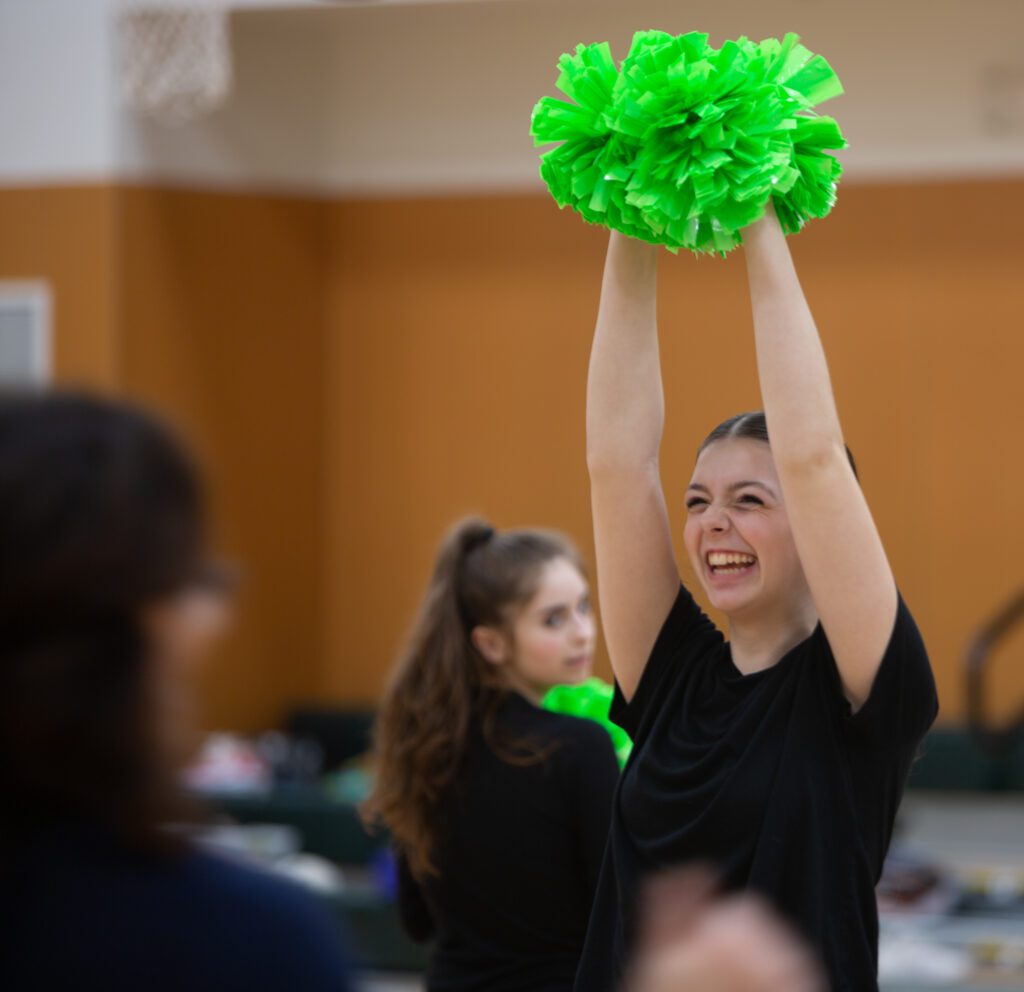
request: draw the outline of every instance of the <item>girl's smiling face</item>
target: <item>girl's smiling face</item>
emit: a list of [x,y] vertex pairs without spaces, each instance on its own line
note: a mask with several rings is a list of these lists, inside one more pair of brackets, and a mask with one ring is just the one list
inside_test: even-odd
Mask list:
[[703,586],[712,605],[732,619],[768,610],[788,611],[794,599],[810,596],[792,535],[770,447],[763,441],[739,438],[726,438],[713,442],[700,453],[686,497],[688,515],[684,533],[685,546],[695,575]]

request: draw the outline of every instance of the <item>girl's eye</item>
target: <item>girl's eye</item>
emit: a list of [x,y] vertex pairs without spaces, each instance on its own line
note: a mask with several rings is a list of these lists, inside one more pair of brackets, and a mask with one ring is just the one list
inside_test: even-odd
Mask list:
[[590,599],[586,598],[581,601],[578,608],[580,613],[584,615],[589,615],[592,610],[592,605]]
[[552,628],[556,628],[562,624],[563,616],[561,612],[558,613],[552,614],[546,617],[545,621],[545,625]]
[[686,507],[688,511],[692,512],[702,507],[707,505],[707,501],[705,499],[698,497],[694,497],[686,501]]
[[740,497],[739,502],[754,505],[763,506],[764,502],[759,498],[752,494],[745,494]]

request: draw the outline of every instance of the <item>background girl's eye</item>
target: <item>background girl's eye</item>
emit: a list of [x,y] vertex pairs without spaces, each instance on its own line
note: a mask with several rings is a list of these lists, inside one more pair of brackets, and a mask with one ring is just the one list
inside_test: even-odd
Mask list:
[[560,610],[559,612],[546,616],[544,623],[547,626],[553,628],[558,627],[562,622],[563,616]]

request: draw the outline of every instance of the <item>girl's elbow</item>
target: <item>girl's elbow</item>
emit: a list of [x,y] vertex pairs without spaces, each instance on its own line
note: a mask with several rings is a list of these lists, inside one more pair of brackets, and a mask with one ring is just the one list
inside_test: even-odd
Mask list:
[[773,445],[773,457],[779,472],[793,476],[811,476],[834,470],[836,466],[849,464],[847,450],[842,438],[821,437],[805,439],[796,443],[787,445]]

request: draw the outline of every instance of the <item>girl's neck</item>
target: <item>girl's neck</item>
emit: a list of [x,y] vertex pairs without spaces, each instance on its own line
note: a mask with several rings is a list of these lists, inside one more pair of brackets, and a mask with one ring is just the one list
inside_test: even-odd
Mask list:
[[729,637],[732,660],[735,667],[745,675],[764,670],[777,664],[790,650],[810,636],[819,621],[813,603],[808,595],[806,601],[793,602],[786,610],[766,610],[753,614],[729,618]]
[[516,673],[506,670],[505,675],[506,689],[524,698],[533,705],[540,707],[546,690],[531,685],[525,680],[520,678]]

